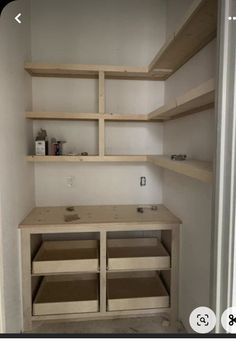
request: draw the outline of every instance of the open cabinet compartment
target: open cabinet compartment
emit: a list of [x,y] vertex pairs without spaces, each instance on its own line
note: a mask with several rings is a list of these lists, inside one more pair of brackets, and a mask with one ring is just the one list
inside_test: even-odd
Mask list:
[[156,308],[165,308],[169,307],[169,295],[161,279],[157,273],[153,272],[143,273],[141,272],[133,277],[132,274],[120,274],[115,277],[112,276],[108,277],[107,292],[107,307],[108,311],[127,310],[149,309]]
[[32,263],[32,274],[70,273],[68,272],[97,272],[99,268],[98,249],[98,240],[77,240],[75,241],[43,241]]
[[130,238],[126,239],[108,239],[108,248],[107,252],[108,256],[108,270],[121,270],[156,269],[161,269],[170,268],[170,257],[167,251],[163,245],[158,238]]
[[33,304],[33,315],[44,315],[76,313],[81,313],[98,312],[99,303],[98,298],[98,279],[96,275],[88,277],[81,277],[77,276],[47,276],[43,278]]

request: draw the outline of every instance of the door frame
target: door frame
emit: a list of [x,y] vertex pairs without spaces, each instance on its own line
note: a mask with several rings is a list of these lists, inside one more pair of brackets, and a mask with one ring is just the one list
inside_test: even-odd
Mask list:
[[236,283],[236,264],[235,260],[236,256],[236,95],[236,39],[236,20],[228,20],[228,16],[236,16],[236,0],[219,0],[218,19],[218,58],[216,88],[216,125],[215,129],[216,135],[216,151],[214,167],[215,171],[215,181],[213,207],[212,263],[211,286],[212,291],[211,296],[211,305],[217,316],[216,333],[225,332],[221,325],[220,319],[223,312],[227,307],[236,305],[235,291]]

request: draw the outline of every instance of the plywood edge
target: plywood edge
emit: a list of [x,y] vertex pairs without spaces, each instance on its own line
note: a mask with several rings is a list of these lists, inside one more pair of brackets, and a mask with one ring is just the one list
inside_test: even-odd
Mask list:
[[96,120],[103,119],[107,121],[147,121],[148,119],[148,115],[146,114],[129,114],[107,113],[102,114],[98,113],[82,113],[60,112],[35,112],[31,111],[33,112],[26,112],[24,116],[28,119],[43,120],[85,120],[83,121],[90,120]]
[[33,112],[26,112],[25,115],[26,118],[29,119],[56,120],[98,120],[100,117],[99,113],[80,113],[60,112],[37,112],[31,111]]

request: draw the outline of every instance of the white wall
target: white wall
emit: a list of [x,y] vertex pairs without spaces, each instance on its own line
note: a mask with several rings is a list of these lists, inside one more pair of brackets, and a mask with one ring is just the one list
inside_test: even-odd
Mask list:
[[[21,297],[19,232],[17,228],[19,223],[34,205],[34,171],[33,166],[25,162],[25,155],[29,152],[28,142],[32,140],[32,125],[25,120],[24,115],[25,109],[29,109],[31,105],[31,79],[24,71],[24,61],[30,60],[30,28],[29,21],[30,13],[28,0],[21,0],[10,4],[5,8],[0,19],[0,58],[1,62],[0,75],[0,134],[1,156],[0,181],[0,194],[1,218],[0,225],[1,235],[1,245],[3,253],[3,277],[2,282],[3,286],[5,310],[5,325],[4,330],[9,333],[20,332],[21,328]],[[22,12],[22,25],[15,23],[14,18],[18,12]]]
[[165,39],[165,11],[166,9],[165,0],[98,0],[31,0],[32,4],[32,21],[33,25],[32,46],[32,57],[34,61],[50,62],[94,64],[147,65],[152,57]]
[[[180,261],[180,318],[183,322],[186,328],[191,331],[188,320],[191,312],[195,307],[204,305],[208,307],[209,303],[210,250],[211,242],[211,208],[212,186],[168,171],[164,171],[163,194],[163,200],[165,205],[183,221],[181,236]],[[214,110],[208,110],[203,112],[164,123],[164,144],[163,148],[165,154],[180,153],[186,153],[188,157],[203,160],[213,160],[214,140],[213,134],[214,130]],[[180,95],[214,76],[215,68],[216,46],[215,41],[212,41],[165,82],[165,102],[176,96]],[[181,20],[180,16],[181,10],[183,15],[190,1],[179,1],[169,0],[167,21],[168,25],[168,34],[176,28],[177,23]]]
[[[140,0],[107,0],[95,1],[75,0],[65,1],[46,0],[40,1],[32,0],[32,61],[47,62],[111,64],[126,65],[147,65],[165,40],[165,0],[149,0],[144,2]],[[162,201],[162,184],[161,179],[162,171],[156,168],[154,173],[152,166],[140,164],[85,164],[56,164],[35,164],[36,190],[36,204],[40,206],[49,205],[63,205],[72,204],[153,203]],[[97,80],[81,79],[33,78],[33,110],[53,111],[98,112]],[[119,113],[145,114],[162,105],[164,101],[164,82],[106,80],[106,112]],[[124,123],[106,123],[106,154],[151,154],[162,153],[162,124]],[[97,142],[98,138],[97,126],[95,122],[39,122],[34,123],[34,136],[41,127],[46,128],[49,136],[67,140],[64,153],[86,151],[93,155],[98,152]],[[66,183],[67,176],[72,176],[75,180],[73,188],[67,188]],[[147,176],[147,186],[141,188],[138,181],[141,176]]]

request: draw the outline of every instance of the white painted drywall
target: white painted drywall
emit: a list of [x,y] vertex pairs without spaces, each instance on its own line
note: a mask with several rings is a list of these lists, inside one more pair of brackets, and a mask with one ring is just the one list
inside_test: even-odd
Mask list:
[[[3,278],[1,284],[3,284],[5,315],[5,322],[4,331],[9,333],[20,332],[22,324],[20,265],[20,253],[18,224],[31,209],[34,205],[34,167],[25,161],[25,156],[29,151],[29,143],[32,139],[32,125],[24,119],[24,115],[25,109],[29,109],[31,105],[31,78],[24,71],[24,61],[30,59],[30,27],[29,23],[30,11],[30,5],[28,0],[20,0],[10,4],[5,8],[0,20],[0,58],[1,62],[0,75],[0,135],[1,157],[0,180],[0,195],[1,217],[0,225],[1,233],[1,248],[3,252]],[[22,13],[22,24],[17,24],[13,18],[20,12]]]
[[[165,1],[148,0],[144,2],[140,0],[119,1],[111,0],[92,1],[76,0],[65,1],[45,0],[39,2],[32,0],[32,61],[71,63],[87,63],[129,65],[147,65],[165,40]],[[156,168],[154,173],[152,166],[140,164],[135,165],[125,164],[76,164],[35,164],[36,194],[36,204],[40,206],[46,205],[130,203],[153,203],[162,201],[162,186],[161,177],[162,171]],[[81,79],[33,78],[33,110],[53,111],[98,112],[97,80]],[[119,113],[145,114],[162,105],[164,100],[164,82],[106,80],[106,112]],[[151,154],[162,153],[162,124],[126,123],[106,123],[106,154]],[[34,122],[34,137],[41,127],[46,129],[50,139],[53,135],[58,139],[64,139],[68,142],[65,146],[65,153],[86,151],[96,155],[98,137],[97,124],[93,122],[39,122]],[[75,178],[74,188],[67,188],[66,179],[69,175]],[[147,186],[141,188],[138,181],[141,176],[147,176]]]
[[[181,233],[180,264],[180,297],[179,308],[180,318],[188,330],[192,331],[189,325],[189,315],[194,308],[198,306],[208,306],[210,290],[209,286],[210,268],[211,224],[212,186],[187,177],[176,174],[169,171],[165,171],[163,185],[163,202],[175,214],[180,217],[183,222]],[[212,160],[214,148],[214,110],[210,110],[164,123],[164,142],[163,148],[165,154],[180,153],[186,153],[188,157],[205,160]],[[212,41],[165,82],[165,101],[167,102],[172,98],[180,95],[213,77],[215,72],[216,44]],[[180,19],[180,12],[183,16],[188,4],[191,5],[190,1],[179,1],[169,0],[168,3],[167,22],[169,35],[175,28]]]
[[165,39],[165,15],[166,7],[165,0],[91,0],[31,0],[32,4],[32,57],[34,61],[68,63],[97,64],[134,65],[147,65]]

